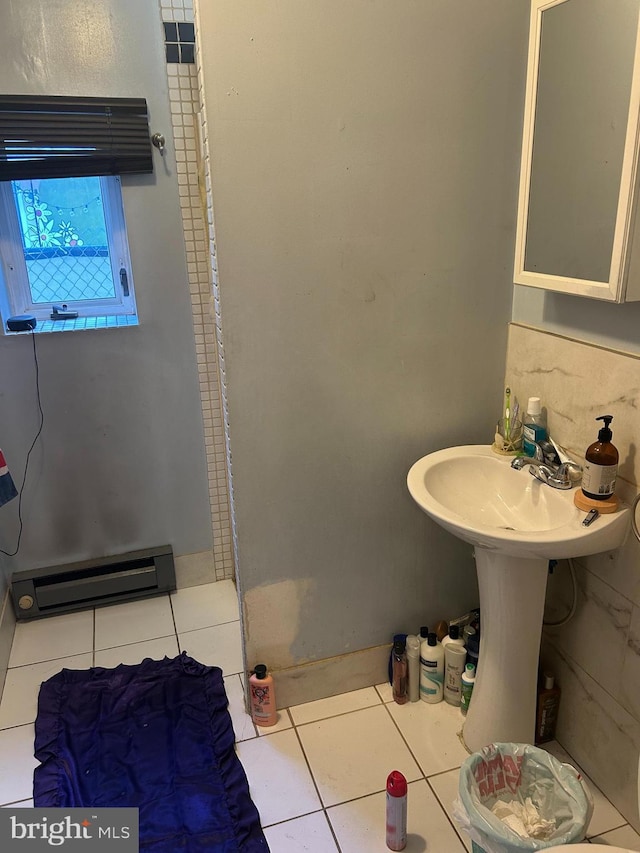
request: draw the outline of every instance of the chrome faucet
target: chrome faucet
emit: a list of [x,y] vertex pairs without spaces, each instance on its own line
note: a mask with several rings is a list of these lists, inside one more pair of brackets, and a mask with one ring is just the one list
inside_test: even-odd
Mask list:
[[552,444],[546,441],[539,444],[532,441],[534,448],[534,457],[519,456],[513,459],[511,467],[519,471],[527,465],[530,473],[539,480],[553,488],[565,490],[572,488],[580,478],[582,467],[571,461],[561,462]]

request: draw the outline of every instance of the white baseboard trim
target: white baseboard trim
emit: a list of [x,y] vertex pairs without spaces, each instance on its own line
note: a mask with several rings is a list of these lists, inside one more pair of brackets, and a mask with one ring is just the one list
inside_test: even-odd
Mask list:
[[180,556],[174,556],[174,564],[176,575],[176,584],[178,589],[193,587],[217,581],[212,551],[204,551]]
[[283,708],[382,683],[388,679],[388,664],[391,645],[385,644],[338,656],[311,662],[273,672],[278,707]]

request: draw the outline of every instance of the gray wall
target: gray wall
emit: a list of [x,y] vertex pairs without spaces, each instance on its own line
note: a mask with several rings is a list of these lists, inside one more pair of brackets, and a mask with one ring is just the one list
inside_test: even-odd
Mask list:
[[388,642],[391,633],[455,615],[478,600],[471,550],[438,528],[412,503],[405,486],[406,470],[422,455],[451,444],[491,441],[501,402],[507,323],[510,314],[519,147],[523,107],[528,3],[496,0],[481,3],[372,0],[284,0],[276,5],[250,0],[201,0],[199,6],[225,348],[239,565],[250,664],[260,657],[276,669]]
[[[32,0],[28,3],[4,3],[0,33],[0,87],[4,92],[146,97],[153,127],[168,138],[168,151],[164,164],[156,153],[154,175],[122,179],[140,321],[140,328],[37,335],[44,428],[39,444],[32,456],[23,508],[25,527],[19,556],[3,560],[4,572],[111,554],[170,542],[178,555],[212,548],[203,435],[192,325],[164,61],[163,36],[157,0]],[[31,338],[22,336],[0,338],[0,441],[17,483],[38,422]],[[17,536],[16,501],[0,510],[0,543],[10,551]]]

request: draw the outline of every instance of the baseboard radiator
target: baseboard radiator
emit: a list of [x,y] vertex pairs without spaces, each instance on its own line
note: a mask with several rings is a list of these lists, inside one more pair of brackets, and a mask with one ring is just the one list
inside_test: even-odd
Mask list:
[[171,546],[163,546],[114,556],[64,565],[14,573],[11,579],[11,595],[16,618],[22,620],[66,613],[167,592],[176,588],[174,560]]

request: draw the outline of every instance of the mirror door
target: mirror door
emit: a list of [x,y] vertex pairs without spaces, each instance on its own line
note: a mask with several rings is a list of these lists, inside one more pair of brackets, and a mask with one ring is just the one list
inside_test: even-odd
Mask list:
[[637,76],[640,0],[532,0],[529,54],[514,281],[520,284],[614,301],[625,301],[626,262],[637,157],[640,86]]

